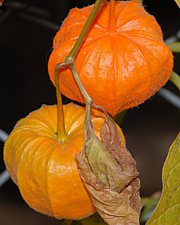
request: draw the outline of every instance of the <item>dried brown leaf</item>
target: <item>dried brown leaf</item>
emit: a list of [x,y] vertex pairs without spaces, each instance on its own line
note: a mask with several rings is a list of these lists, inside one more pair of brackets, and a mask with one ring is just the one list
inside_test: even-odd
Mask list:
[[101,142],[92,130],[91,124],[87,124],[87,133],[88,139],[85,144],[83,151],[77,155],[77,162],[81,177],[88,191],[97,210],[104,220],[110,225],[139,225],[139,217],[141,206],[139,193],[140,183],[136,167],[136,163],[122,141],[116,126],[109,116],[107,116],[101,131]]

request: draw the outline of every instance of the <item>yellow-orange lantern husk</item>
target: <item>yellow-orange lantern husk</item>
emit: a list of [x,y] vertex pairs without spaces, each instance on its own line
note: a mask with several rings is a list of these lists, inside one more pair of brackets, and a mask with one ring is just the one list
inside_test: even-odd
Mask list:
[[[142,103],[147,99],[158,91],[168,80],[172,71],[173,65],[173,57],[171,52],[163,41],[163,37],[161,29],[154,17],[148,14],[143,7],[140,1],[116,1],[114,11],[110,12],[110,3],[106,2],[101,8],[96,19],[91,28],[75,60],[75,66],[84,86],[96,105],[101,105],[113,116],[122,111]],[[48,66],[50,78],[54,84],[54,72],[56,64],[64,61],[75,43],[93,7],[92,5],[81,9],[76,8],[72,9],[54,38],[53,50],[49,60]],[[85,102],[75,82],[70,69],[63,69],[60,76],[61,88],[62,93],[69,98],[81,102]]]
[[[67,105],[63,106],[64,110],[65,127],[68,137],[67,141],[63,142],[57,140],[57,105],[49,106],[43,105],[41,108],[31,113],[25,118],[21,119],[16,125],[10,135],[5,144],[4,151],[4,160],[11,177],[18,186],[23,198],[32,209],[56,218],[79,219],[86,217],[92,214],[96,211],[84,186],[79,175],[75,159],[75,155],[82,150],[84,142],[84,128],[85,108],[72,103]],[[104,114],[96,110],[92,110],[92,122],[96,133],[98,136],[104,120]],[[120,129],[119,131],[124,143],[125,143],[124,137]]]

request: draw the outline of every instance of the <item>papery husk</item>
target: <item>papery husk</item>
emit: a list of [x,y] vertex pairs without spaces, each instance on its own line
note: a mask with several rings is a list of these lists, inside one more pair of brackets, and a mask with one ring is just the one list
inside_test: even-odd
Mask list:
[[139,225],[139,218],[141,207],[141,203],[139,191],[140,187],[140,181],[138,175],[139,175],[136,168],[136,163],[132,156],[122,141],[116,125],[107,114],[106,118],[101,130],[100,137],[101,135],[101,142],[99,139],[94,133],[91,123],[86,123],[87,138],[82,152],[77,155],[77,163],[80,174],[86,188],[91,196],[93,203],[101,217],[110,225]]

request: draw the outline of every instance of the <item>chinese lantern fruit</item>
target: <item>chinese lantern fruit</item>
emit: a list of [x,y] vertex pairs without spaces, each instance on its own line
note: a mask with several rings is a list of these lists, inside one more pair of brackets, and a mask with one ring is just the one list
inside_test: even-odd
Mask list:
[[[84,86],[96,105],[101,105],[113,116],[124,110],[142,103],[148,98],[157,92],[168,80],[172,71],[173,63],[173,57],[171,52],[163,41],[163,37],[161,29],[154,17],[148,14],[143,7],[140,1],[116,1],[114,9],[112,3],[105,2],[101,8],[75,60],[75,66]],[[56,64],[64,61],[75,43],[93,7],[92,5],[81,9],[76,8],[72,9],[54,38],[53,50],[49,60],[48,66],[50,78],[54,84],[54,72]],[[63,68],[59,77],[61,85],[61,90],[63,94],[69,98],[81,102],[85,102],[74,80],[71,71],[67,68]]]
[[[27,117],[20,120],[16,125],[5,144],[4,151],[4,159],[7,168],[13,181],[17,184],[24,199],[30,207],[40,212],[57,218],[78,219],[88,216],[96,211],[84,186],[81,180],[76,166],[75,155],[82,150],[84,139],[84,125],[85,109],[72,103],[65,106],[63,106],[64,110],[65,127],[68,137],[67,141],[62,142],[57,140],[56,134],[57,120],[57,105],[49,106],[43,105],[40,109],[30,113]],[[96,110],[92,110],[92,121],[96,134],[98,135],[104,120],[104,114]],[[119,128],[120,134],[124,141],[123,134]]]

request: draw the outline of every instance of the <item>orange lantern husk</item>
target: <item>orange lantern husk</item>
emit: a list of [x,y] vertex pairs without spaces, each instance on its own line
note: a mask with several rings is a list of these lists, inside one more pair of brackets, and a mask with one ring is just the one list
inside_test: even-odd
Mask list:
[[[4,149],[4,160],[11,177],[18,187],[22,196],[28,205],[35,210],[42,213],[59,219],[63,218],[68,219],[80,219],[88,216],[96,212],[96,211],[79,175],[75,158],[76,154],[82,150],[84,142],[84,128],[85,108],[72,103],[67,105],[63,106],[64,114],[64,123],[67,135],[67,141],[61,141],[57,139],[57,105],[50,106],[44,105],[39,109],[31,113],[26,117],[22,119],[17,123],[6,142]],[[99,137],[100,130],[104,121],[104,114],[96,110],[91,110],[92,121],[95,132]],[[124,144],[125,142],[124,137],[119,127],[119,132]]]
[[[157,92],[168,80],[172,71],[173,65],[173,57],[171,52],[164,42],[161,29],[154,17],[148,14],[143,7],[140,1],[117,1],[111,5],[113,1],[110,3],[106,2],[101,8],[77,56],[75,60],[75,66],[85,88],[93,100],[95,104],[103,107],[113,116],[124,110],[138,105],[142,103]],[[55,36],[53,46],[53,50],[49,60],[48,67],[50,78],[55,85],[54,74],[54,70],[57,63],[63,62],[75,43],[94,5],[90,5],[81,9],[75,8],[71,10],[68,16],[64,21],[60,29]],[[62,93],[69,98],[84,104],[84,100],[69,68],[61,70],[60,80]]]

